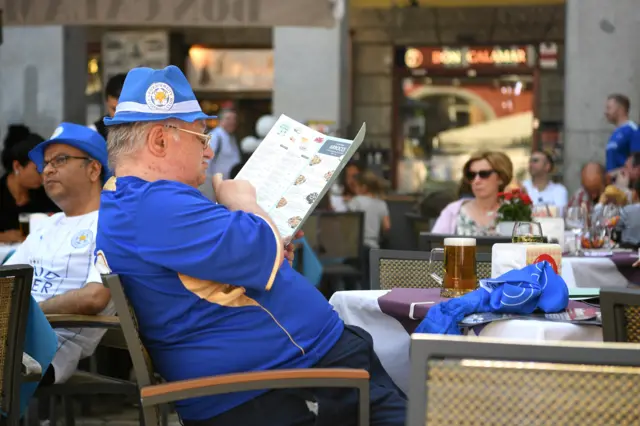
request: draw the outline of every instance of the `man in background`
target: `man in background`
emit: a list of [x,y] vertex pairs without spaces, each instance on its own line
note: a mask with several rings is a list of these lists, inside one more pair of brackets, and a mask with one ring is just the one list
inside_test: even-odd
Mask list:
[[211,133],[211,147],[215,156],[210,162],[208,170],[208,174],[212,176],[216,174],[221,173],[224,179],[228,179],[231,168],[242,161],[240,150],[236,138],[234,134],[237,128],[237,115],[235,111],[231,110],[223,110],[220,116],[220,124]]
[[[30,264],[34,269],[31,294],[45,314],[112,315],[116,313],[110,301],[110,293],[102,284],[101,277],[94,264],[94,256],[100,198],[103,183],[108,178],[106,141],[97,133],[84,126],[62,122],[49,140],[42,142],[30,151],[29,156],[42,174],[46,193],[62,211],[48,218],[37,231],[31,233],[6,264]],[[58,347],[54,358],[40,384],[64,383],[75,371],[80,359],[92,355],[106,330],[85,328],[75,329],[59,329],[55,330],[58,340]]]
[[615,177],[623,167],[629,156],[634,153],[640,151],[640,135],[637,124],[629,119],[630,102],[628,97],[620,94],[613,94],[608,97],[605,112],[605,116],[610,123],[616,126],[606,146],[606,170],[610,178]]
[[[117,74],[109,79],[105,88],[105,103],[107,115],[105,116],[112,117],[115,113],[116,108],[126,76],[126,74]],[[105,140],[107,136],[107,129],[103,122],[103,117],[87,127],[98,132]]]
[[640,152],[636,152],[631,155],[626,161],[624,166],[617,175],[615,181],[615,185],[620,188],[625,189],[635,189],[637,183],[640,176]]
[[606,185],[606,170],[600,163],[591,162],[584,165],[581,171],[581,187],[573,195],[568,203],[568,207],[577,207],[584,204],[589,212],[598,203],[601,196],[604,192]]
[[237,113],[229,109],[224,109],[219,116],[219,125],[214,130],[210,132],[211,140],[210,145],[213,152],[213,158],[209,160],[209,165],[207,171],[207,178],[204,184],[198,188],[208,199],[215,200],[215,195],[210,184],[212,176],[221,173],[224,179],[229,179],[233,168],[238,164],[242,162],[242,156],[236,138],[234,134],[237,128]]
[[543,205],[556,206],[560,215],[568,203],[568,193],[566,188],[561,184],[553,182],[551,178],[554,167],[554,162],[553,158],[548,152],[539,150],[532,153],[529,162],[529,173],[532,180],[525,180],[522,184],[528,194],[532,200],[534,205]]

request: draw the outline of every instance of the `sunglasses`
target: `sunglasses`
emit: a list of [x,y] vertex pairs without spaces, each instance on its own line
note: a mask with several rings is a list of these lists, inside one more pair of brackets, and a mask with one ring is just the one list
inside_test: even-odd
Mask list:
[[471,171],[467,171],[465,175],[467,180],[470,182],[474,181],[476,177],[480,177],[482,179],[486,179],[490,177],[495,171],[493,170],[482,170],[477,172]]

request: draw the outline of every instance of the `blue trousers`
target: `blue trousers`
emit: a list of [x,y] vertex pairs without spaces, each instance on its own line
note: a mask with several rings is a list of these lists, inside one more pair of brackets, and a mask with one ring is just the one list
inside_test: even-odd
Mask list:
[[[268,392],[229,411],[211,419],[200,421],[184,421],[184,426],[357,426],[358,393],[356,389],[326,388],[308,389],[276,390]],[[370,426],[404,426],[406,413],[406,397],[387,374],[373,350],[372,336],[360,328],[347,326],[336,344],[318,363],[314,368],[345,368],[364,369],[370,372],[370,407],[371,413]],[[315,401],[318,405],[318,416],[310,411],[306,401]]]

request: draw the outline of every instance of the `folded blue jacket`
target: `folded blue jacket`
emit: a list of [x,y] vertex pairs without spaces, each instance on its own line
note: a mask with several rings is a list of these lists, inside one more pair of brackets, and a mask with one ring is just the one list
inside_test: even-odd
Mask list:
[[430,308],[425,318],[416,329],[415,333],[456,334],[462,334],[458,324],[463,318],[470,314],[487,312],[519,314],[530,314],[537,310],[547,313],[559,312],[565,310],[568,304],[568,289],[563,279],[556,273],[548,262],[544,261],[518,270],[512,270],[495,279],[484,279],[480,281],[480,288],[464,295],[441,303]]

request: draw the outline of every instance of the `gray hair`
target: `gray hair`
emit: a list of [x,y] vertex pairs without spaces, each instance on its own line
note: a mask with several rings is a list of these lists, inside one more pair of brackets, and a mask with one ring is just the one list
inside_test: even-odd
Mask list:
[[116,166],[126,157],[134,153],[144,145],[148,131],[152,125],[157,124],[157,122],[138,122],[116,125],[112,126],[108,128],[107,143],[109,166],[111,170],[115,171]]

